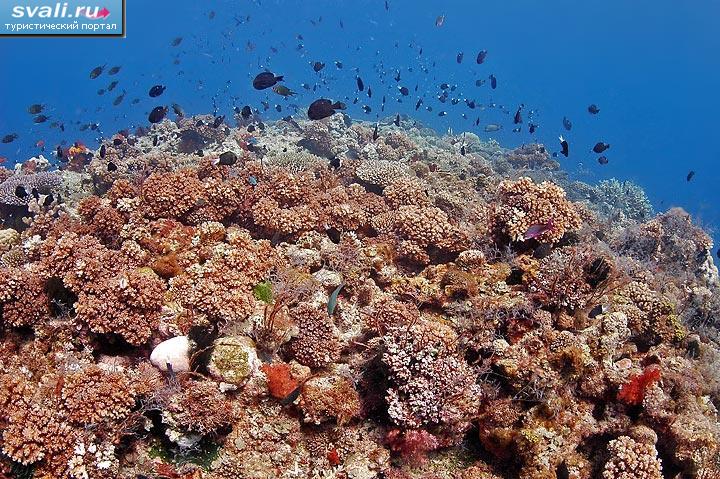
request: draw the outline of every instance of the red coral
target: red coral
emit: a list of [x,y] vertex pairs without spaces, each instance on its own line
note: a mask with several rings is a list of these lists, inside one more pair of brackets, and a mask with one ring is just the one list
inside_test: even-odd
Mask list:
[[422,429],[402,431],[398,429],[391,429],[386,436],[386,441],[391,451],[399,454],[401,458],[411,463],[421,463],[425,461],[427,453],[439,447],[439,441],[434,435]]
[[265,364],[261,366],[261,370],[266,375],[268,383],[268,388],[271,396],[278,399],[285,399],[294,391],[298,388],[299,384],[297,380],[292,377],[290,371],[290,366],[285,363],[278,363],[274,364]]
[[641,404],[647,390],[655,383],[659,380],[661,375],[659,366],[655,365],[650,365],[643,372],[633,377],[628,384],[627,382],[618,393],[618,400],[630,405],[637,405]]

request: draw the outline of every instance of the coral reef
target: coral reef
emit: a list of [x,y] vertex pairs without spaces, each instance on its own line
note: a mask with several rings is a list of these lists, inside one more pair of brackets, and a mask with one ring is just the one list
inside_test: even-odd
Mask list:
[[[712,478],[720,475],[720,283],[709,236],[680,208],[654,215],[638,186],[611,180],[595,186],[570,181],[541,144],[508,150],[471,134],[439,135],[406,118],[370,124],[337,114],[320,121],[266,122],[243,118],[232,128],[208,115],[165,120],[133,135],[125,132],[102,142],[104,157],[77,145],[72,166],[52,173],[40,158],[33,160],[35,171],[0,171],[0,477],[71,478],[225,478],[470,479]],[[225,151],[236,154],[233,166],[216,161]]]

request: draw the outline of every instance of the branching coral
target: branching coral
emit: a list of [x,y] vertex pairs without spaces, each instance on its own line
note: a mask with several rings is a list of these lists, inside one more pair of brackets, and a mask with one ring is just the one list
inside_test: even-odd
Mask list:
[[566,232],[579,228],[581,224],[581,219],[574,205],[566,199],[565,191],[555,184],[545,181],[538,184],[527,177],[522,177],[516,181],[504,180],[498,185],[499,201],[495,214],[495,221],[498,227],[514,241],[523,241],[531,228],[536,225],[547,225],[544,231],[535,237],[538,241],[553,243],[558,242]]
[[622,436],[611,441],[608,445],[608,450],[612,456],[610,460],[606,463],[602,473],[604,479],[662,479],[662,468],[660,459],[657,458],[657,452],[654,445],[639,443],[627,436]]

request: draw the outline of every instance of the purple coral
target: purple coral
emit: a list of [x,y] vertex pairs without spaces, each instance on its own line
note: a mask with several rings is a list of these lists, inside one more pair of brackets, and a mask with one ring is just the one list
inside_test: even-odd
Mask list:
[[[32,197],[31,193],[33,190],[42,191],[46,191],[59,185],[62,180],[60,175],[56,172],[41,172],[30,174],[17,174],[9,177],[0,184],[0,204],[19,206],[27,204]],[[21,186],[27,194],[19,196],[16,191]]]

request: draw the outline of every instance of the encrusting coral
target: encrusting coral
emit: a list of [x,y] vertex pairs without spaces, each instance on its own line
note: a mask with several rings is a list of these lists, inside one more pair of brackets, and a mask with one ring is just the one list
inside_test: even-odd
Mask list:
[[[439,136],[411,121],[384,121],[376,126],[337,114],[322,121],[268,122],[252,133],[247,128],[257,120],[239,117],[239,126],[211,128],[211,116],[164,120],[143,134],[122,134],[103,142],[106,161],[117,163],[111,173],[96,154],[87,166],[74,162],[63,171],[15,174],[1,169],[0,299],[0,477],[87,478],[398,478],[503,479],[718,477],[720,388],[719,281],[708,236],[677,208],[652,218],[643,193],[628,185],[570,183],[541,144],[507,150],[472,134]],[[63,192],[61,201],[22,200],[15,193],[16,186]],[[215,161],[225,151],[238,158],[231,167]],[[634,197],[621,201],[612,195],[628,190]],[[179,358],[159,353],[177,346]],[[249,149],[251,134],[264,145]]]

